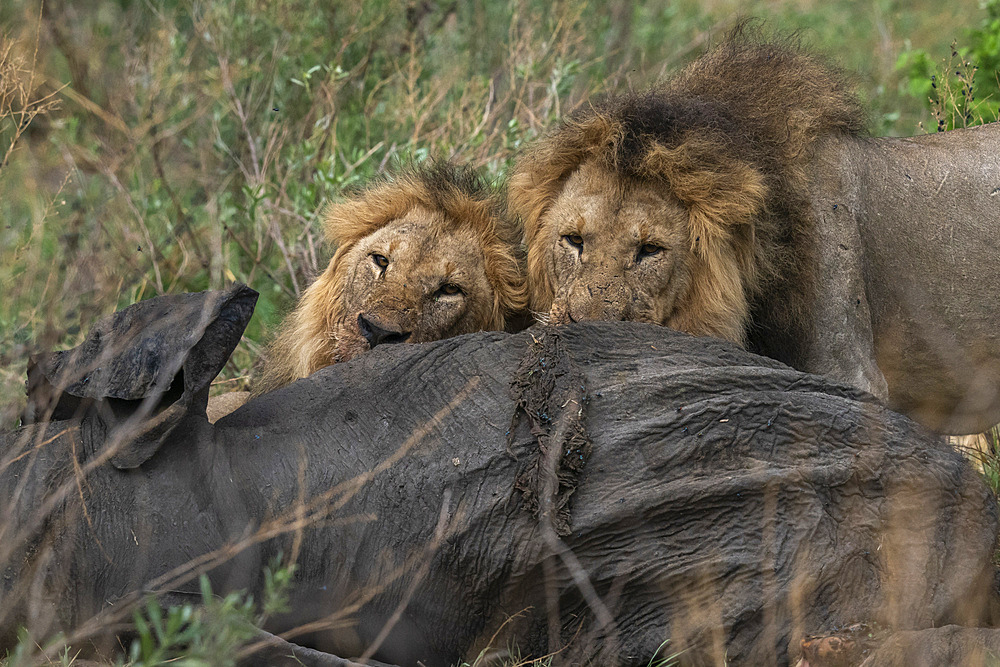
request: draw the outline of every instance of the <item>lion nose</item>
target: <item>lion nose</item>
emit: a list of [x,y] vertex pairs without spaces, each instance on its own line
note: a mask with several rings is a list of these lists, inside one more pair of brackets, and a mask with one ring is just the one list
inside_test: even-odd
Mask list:
[[363,314],[359,314],[358,321],[360,332],[368,342],[371,349],[381,344],[405,343],[412,333],[385,328],[365,318]]

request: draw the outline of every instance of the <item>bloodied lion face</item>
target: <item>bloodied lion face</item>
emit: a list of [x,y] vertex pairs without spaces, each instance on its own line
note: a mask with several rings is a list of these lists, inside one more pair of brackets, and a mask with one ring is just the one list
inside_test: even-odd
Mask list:
[[[521,157],[509,186],[510,206],[524,221],[532,309],[554,324],[585,320],[627,320],[654,323],[697,334],[742,342],[747,310],[746,278],[754,274],[751,221],[762,205],[765,188],[762,175],[739,159],[723,164],[708,158],[715,146],[693,137],[673,147],[647,136],[636,142],[633,128],[617,116],[625,112],[613,105],[609,110],[594,109],[583,118],[566,123]],[[624,99],[613,104],[628,106],[631,102]]]
[[495,195],[471,170],[440,163],[408,171],[372,185],[347,201],[330,206],[324,216],[327,237],[338,247],[325,272],[308,288],[270,349],[258,392],[268,391],[333,363],[349,360],[381,344],[426,342],[482,330],[502,330],[509,316],[526,308],[527,296],[522,267],[516,258],[520,232],[507,224],[500,214]]

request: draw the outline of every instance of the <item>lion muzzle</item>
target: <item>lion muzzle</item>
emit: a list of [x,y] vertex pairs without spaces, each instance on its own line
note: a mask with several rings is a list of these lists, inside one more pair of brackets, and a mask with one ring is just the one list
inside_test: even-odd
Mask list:
[[366,318],[364,314],[359,314],[358,319],[358,324],[360,332],[372,349],[381,344],[405,343],[411,336],[411,332],[395,328],[391,325],[377,322],[370,318]]
[[553,314],[561,309],[570,321],[626,321],[634,319],[632,295],[624,285],[614,282],[579,285],[570,291],[561,307],[553,307]]

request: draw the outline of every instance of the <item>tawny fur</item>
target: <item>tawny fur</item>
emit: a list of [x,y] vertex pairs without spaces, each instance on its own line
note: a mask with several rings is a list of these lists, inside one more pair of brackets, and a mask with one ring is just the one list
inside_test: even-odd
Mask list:
[[665,324],[694,334],[719,336],[745,345],[752,310],[761,293],[783,292],[782,307],[765,314],[771,325],[780,328],[799,319],[805,308],[794,295],[808,292],[811,235],[804,192],[810,145],[828,133],[862,134],[866,125],[862,108],[842,76],[794,44],[762,44],[740,28],[723,43],[652,92],[611,97],[573,116],[527,149],[519,159],[509,185],[509,206],[524,222],[532,310],[549,313],[557,289],[551,271],[554,248],[549,241],[546,212],[559,195],[566,178],[586,162],[598,164],[627,181],[657,183],[688,210],[690,285]]
[[338,331],[346,317],[344,310],[346,276],[351,267],[345,263],[345,257],[357,243],[416,209],[443,214],[443,223],[422,222],[441,226],[434,231],[447,241],[450,233],[460,229],[473,231],[479,246],[468,252],[482,252],[487,280],[492,289],[493,299],[486,310],[490,314],[476,325],[482,330],[503,330],[508,317],[527,308],[527,292],[522,264],[518,254],[521,231],[502,214],[499,197],[470,169],[439,162],[428,166],[410,169],[374,183],[345,201],[328,206],[323,215],[326,238],[336,250],[324,273],[306,290],[296,308],[287,318],[267,353],[263,372],[252,392],[257,395],[284,385],[338,361],[336,350]]

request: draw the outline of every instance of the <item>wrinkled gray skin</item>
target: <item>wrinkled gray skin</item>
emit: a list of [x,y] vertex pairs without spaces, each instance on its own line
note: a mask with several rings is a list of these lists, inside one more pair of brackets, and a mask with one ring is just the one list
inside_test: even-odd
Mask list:
[[[215,592],[247,588],[260,600],[264,565],[281,552],[299,564],[288,614],[267,621],[274,633],[327,618],[336,621],[293,636],[304,664],[344,665],[374,644],[373,658],[398,665],[445,665],[517,644],[522,655],[541,655],[570,642],[556,662],[594,657],[598,664],[646,666],[668,637],[682,664],[785,665],[794,660],[801,637],[865,620],[904,630],[989,621],[997,504],[969,463],[943,443],[858,391],[745,352],[727,343],[637,323],[589,323],[517,334],[478,333],[427,344],[383,346],[252,401],[212,426],[203,416],[210,369],[222,367],[240,332],[209,327],[181,365],[183,394],[147,395],[156,418],[141,418],[142,405],[95,398],[73,418],[30,426],[0,438],[0,569],[0,651],[12,644],[14,628],[25,623],[37,639],[73,629],[107,651],[133,591],[169,591],[168,602],[196,599],[197,582],[163,574],[226,545],[244,543],[208,566]],[[83,485],[74,481],[74,460],[87,477]],[[296,532],[294,518],[305,518],[308,527]],[[239,321],[227,306],[219,318]]]
[[811,199],[816,220],[820,266],[813,335],[807,337],[805,369],[843,380],[889,399],[889,405],[941,433],[979,433],[1000,422],[1000,252],[1000,122],[985,126],[911,138],[830,138],[819,145],[813,162]]

